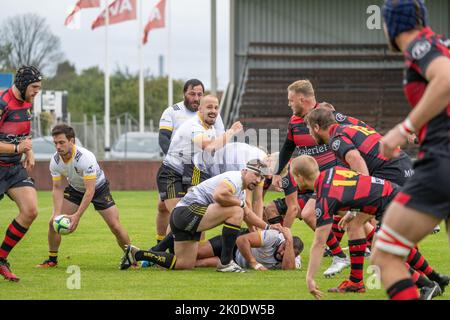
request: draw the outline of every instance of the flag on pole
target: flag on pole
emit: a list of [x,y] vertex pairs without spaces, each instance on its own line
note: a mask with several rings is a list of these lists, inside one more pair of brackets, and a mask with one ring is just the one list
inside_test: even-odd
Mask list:
[[76,13],[82,9],[100,7],[100,0],[80,0],[76,3],[75,7],[66,19],[64,24],[67,26],[67,25],[71,24],[73,20]]
[[[108,9],[109,13],[109,24],[114,24],[122,22],[129,20],[134,20],[137,16],[137,11],[136,0],[116,0],[110,5]],[[105,20],[106,14],[104,9],[103,11],[92,24],[92,29],[105,25]]]
[[148,40],[148,34],[152,29],[161,28],[165,27],[165,8],[166,0],[161,0],[153,9],[150,15],[150,17],[149,21],[145,27],[144,32],[143,44],[146,44]]

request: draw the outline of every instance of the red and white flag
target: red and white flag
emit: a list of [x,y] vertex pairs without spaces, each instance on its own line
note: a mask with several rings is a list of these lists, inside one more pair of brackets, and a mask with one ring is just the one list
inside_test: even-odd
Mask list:
[[93,8],[100,7],[100,0],[80,0],[76,3],[75,7],[66,19],[64,24],[67,26],[67,25],[71,24],[73,20],[76,13],[82,9],[89,8]]
[[[109,13],[109,24],[114,24],[129,20],[136,20],[137,12],[136,0],[116,0],[110,5],[108,9]],[[105,9],[92,24],[92,29],[105,25],[106,16]]]
[[149,21],[145,27],[144,32],[143,44],[146,44],[148,40],[148,34],[152,29],[161,28],[165,27],[165,8],[166,0],[161,0],[153,9],[150,15],[150,17]]

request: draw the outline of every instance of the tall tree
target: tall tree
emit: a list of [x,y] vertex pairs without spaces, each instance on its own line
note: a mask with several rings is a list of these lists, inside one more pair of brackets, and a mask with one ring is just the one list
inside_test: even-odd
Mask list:
[[49,26],[44,18],[35,14],[24,14],[11,17],[5,20],[1,27],[0,46],[10,46],[10,51],[7,55],[6,61],[6,65],[15,69],[23,65],[34,65],[40,69],[52,73],[57,65],[62,60],[63,56],[61,49],[60,39],[52,33]]

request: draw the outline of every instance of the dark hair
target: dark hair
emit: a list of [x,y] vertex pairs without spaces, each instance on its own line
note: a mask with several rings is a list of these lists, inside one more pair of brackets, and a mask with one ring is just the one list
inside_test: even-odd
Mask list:
[[202,87],[203,93],[205,90],[203,83],[200,80],[196,79],[190,79],[184,84],[183,93],[186,93],[187,91],[190,87],[193,88],[200,85]]
[[294,250],[298,249],[299,254],[303,252],[304,247],[304,243],[303,242],[298,236],[293,236],[293,244]]
[[312,127],[317,124],[321,129],[326,129],[333,124],[337,123],[336,122],[335,116],[331,110],[321,107],[322,108],[317,108],[309,112],[305,118],[306,123],[311,127]]
[[53,128],[51,133],[53,137],[57,135],[64,134],[69,141],[73,138],[74,140],[75,138],[75,134],[74,129],[66,124],[61,124],[57,125]]

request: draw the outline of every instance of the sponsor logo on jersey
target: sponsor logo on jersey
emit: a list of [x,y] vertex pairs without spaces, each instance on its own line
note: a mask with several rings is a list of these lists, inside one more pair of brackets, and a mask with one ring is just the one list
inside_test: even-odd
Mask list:
[[417,60],[419,60],[423,58],[431,49],[431,43],[426,40],[422,40],[424,41],[420,41],[415,44],[412,50],[412,57]]
[[376,177],[372,177],[372,183],[377,184],[383,185],[385,184],[385,180],[383,179],[378,178]]
[[308,155],[312,156],[327,152],[329,150],[327,145],[323,144],[325,145],[321,145],[312,147],[298,147],[298,155]]
[[345,121],[347,118],[347,116],[344,116],[344,115],[340,113],[336,113],[335,117],[336,121],[341,122]]
[[315,211],[316,218],[318,219],[320,218],[322,214],[322,210],[320,208],[316,208]]
[[285,189],[289,186],[289,178],[285,177],[283,177],[282,180],[282,188]]
[[334,151],[338,151],[340,146],[341,142],[340,140],[335,140],[332,144],[332,150]]

